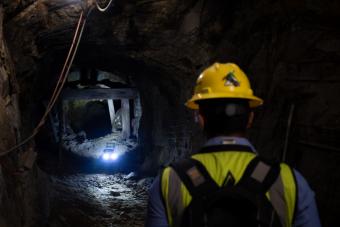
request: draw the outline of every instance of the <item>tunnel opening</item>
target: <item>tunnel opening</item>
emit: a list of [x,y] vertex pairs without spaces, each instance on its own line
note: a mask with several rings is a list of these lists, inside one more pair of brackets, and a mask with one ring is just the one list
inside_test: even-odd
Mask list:
[[[144,176],[154,175],[159,169],[179,157],[188,154],[192,145],[190,141],[192,124],[188,123],[191,115],[187,113],[183,104],[191,89],[191,83],[194,79],[181,64],[189,60],[183,57],[178,64],[174,62],[163,63],[155,59],[139,55],[143,51],[144,45],[121,45],[118,41],[105,38],[110,32],[109,24],[111,15],[102,16],[96,15],[96,19],[89,23],[74,64],[63,92],[44,127],[35,140],[38,153],[38,166],[48,173],[52,181],[51,214],[48,221],[51,226],[143,226],[146,205],[147,189],[153,180]],[[40,117],[46,107],[39,106],[40,102],[46,103],[52,87],[57,83],[58,72],[62,65],[68,43],[68,35],[56,30],[38,37],[39,48],[42,52],[34,79],[28,82],[29,86],[25,87],[27,94],[33,86],[39,88],[32,91],[33,97],[26,98],[30,105],[24,104],[25,112]],[[124,137],[119,141],[126,144],[128,140],[137,140],[137,147],[115,161],[107,160],[111,155],[104,157],[104,154],[112,152],[112,148],[122,148],[108,143],[106,138],[114,133],[118,134],[115,138]],[[130,109],[130,127],[126,127],[123,119],[117,119],[118,125],[112,125],[110,113],[110,99],[116,116],[126,117],[128,114],[119,114],[118,110],[129,103]],[[140,95],[141,99],[102,96],[103,90],[128,91],[135,88]],[[142,113],[143,107],[143,115],[138,127],[134,130],[134,112]],[[79,145],[90,145],[105,145],[97,149],[84,149]],[[101,131],[97,132],[98,118],[102,118]],[[192,71],[202,67],[192,65]],[[127,32],[128,40],[134,32]],[[142,164],[140,168],[132,163]],[[130,135],[123,128],[130,130]],[[95,21],[102,23],[99,27]],[[103,34],[102,25],[106,27]],[[135,36],[138,42],[141,37]],[[87,112],[83,115],[76,112]],[[136,173],[132,171],[136,169],[140,170]],[[164,57],[158,56],[158,60]],[[119,32],[124,35],[125,31]]]
[[70,123],[67,123],[66,129],[72,137],[75,134],[79,136],[78,140],[93,139],[105,136],[111,133],[113,129],[110,118],[109,109],[106,104],[107,100],[89,100],[91,101],[83,100],[76,100],[72,101],[69,101],[64,104],[66,112],[67,119]]
[[64,172],[83,171],[89,172],[108,171],[133,171],[139,164],[136,158],[138,147],[138,133],[142,111],[140,97],[138,90],[112,73],[101,71],[96,69],[92,69],[73,67],[61,95],[59,103],[50,113],[47,129],[54,135],[47,139],[43,133],[38,137],[37,146],[41,150],[39,162],[43,168],[47,166],[52,167],[47,159],[51,159],[51,153],[54,153],[53,158],[56,168]]
[[[138,171],[143,159],[143,153],[140,148],[143,141],[141,140],[142,118],[145,114],[142,104],[141,95],[143,91],[126,76],[125,72],[119,73],[115,70],[100,70],[96,67],[88,68],[89,64],[75,64],[72,68],[58,102],[51,112],[48,121],[37,138],[38,160],[38,165],[50,175],[52,192],[50,196],[51,208],[48,223],[55,226],[123,226],[127,223],[132,223],[132,226],[143,226],[147,197],[147,190],[152,182],[152,178],[147,178],[139,175]],[[42,98],[44,104],[48,102]]]

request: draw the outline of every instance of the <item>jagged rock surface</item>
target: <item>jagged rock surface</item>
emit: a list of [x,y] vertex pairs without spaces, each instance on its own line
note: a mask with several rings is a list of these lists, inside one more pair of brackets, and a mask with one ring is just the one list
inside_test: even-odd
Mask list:
[[[340,198],[337,192],[339,187],[337,165],[339,161],[340,109],[337,104],[339,96],[340,50],[339,15],[340,4],[335,1],[296,1],[292,0],[274,1],[263,0],[250,2],[213,0],[214,1],[194,0],[148,1],[116,0],[113,8],[105,14],[94,11],[90,14],[76,61],[78,65],[86,65],[119,74],[137,87],[141,95],[143,114],[141,121],[140,140],[141,151],[146,157],[143,169],[154,173],[158,167],[187,154],[202,143],[202,136],[193,122],[192,114],[186,110],[182,103],[190,96],[195,79],[202,69],[214,61],[235,61],[248,73],[256,94],[265,99],[265,106],[259,110],[250,137],[262,155],[279,159],[283,151],[289,113],[294,103],[295,107],[289,140],[288,161],[304,174],[316,192],[324,225],[336,225]],[[49,0],[13,1],[7,0],[4,4],[6,17],[5,24],[5,33],[18,82],[4,83],[3,91],[12,91],[19,95],[23,136],[27,135],[32,127],[32,117],[39,113],[38,103],[45,99],[54,84],[69,45],[81,7],[77,1]],[[15,143],[12,122],[15,115],[5,112],[14,97],[11,93],[3,99],[0,119],[7,135],[0,135],[4,144],[0,148],[6,148]],[[15,81],[14,73],[9,77],[1,72],[1,79]],[[2,65],[8,65],[6,57],[1,59]],[[19,113],[15,103],[13,113]]]

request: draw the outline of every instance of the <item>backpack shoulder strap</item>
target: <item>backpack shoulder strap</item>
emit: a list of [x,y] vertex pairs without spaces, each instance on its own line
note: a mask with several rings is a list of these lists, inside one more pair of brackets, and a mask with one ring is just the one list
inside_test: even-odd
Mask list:
[[266,197],[266,193],[272,186],[279,176],[280,172],[280,163],[269,162],[262,158],[257,156],[249,163],[242,177],[238,183],[237,186],[242,188],[250,197],[253,197],[258,205],[258,219],[260,223],[271,223],[270,226],[283,226],[280,222],[280,218],[275,210],[272,205]]
[[208,172],[202,163],[192,158],[189,158],[173,163],[170,165],[175,171],[188,190],[192,197],[201,197],[205,195],[214,191],[218,190],[219,188],[215,181],[213,180]]
[[278,163],[268,161],[258,156],[251,160],[238,184],[254,192],[259,193],[266,193],[272,185],[276,180],[280,173],[280,164]]

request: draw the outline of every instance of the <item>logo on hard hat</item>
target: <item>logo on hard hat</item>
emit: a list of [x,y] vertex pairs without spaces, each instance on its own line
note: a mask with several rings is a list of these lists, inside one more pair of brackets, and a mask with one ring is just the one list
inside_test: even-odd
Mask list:
[[238,87],[240,86],[240,82],[239,82],[234,74],[234,70],[233,72],[230,72],[222,79],[225,80],[225,84],[223,85],[228,86],[233,86]]

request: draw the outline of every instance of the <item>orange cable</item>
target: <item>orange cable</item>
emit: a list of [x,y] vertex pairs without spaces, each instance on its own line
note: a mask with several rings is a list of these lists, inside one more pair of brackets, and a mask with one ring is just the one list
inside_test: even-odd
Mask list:
[[[0,157],[6,156],[8,154],[22,146],[28,142],[36,136],[40,129],[44,124],[47,117],[50,112],[55,104],[59,96],[66,81],[69,71],[74,59],[77,52],[82,35],[86,24],[86,18],[83,16],[84,12],[82,11],[78,21],[76,30],[74,35],[73,40],[66,59],[64,65],[53,93],[49,102],[46,110],[43,116],[37,125],[33,130],[31,135],[22,141],[18,144],[4,152],[0,153]],[[90,9],[87,15],[88,16],[92,9]],[[79,30],[80,26],[82,28]]]

